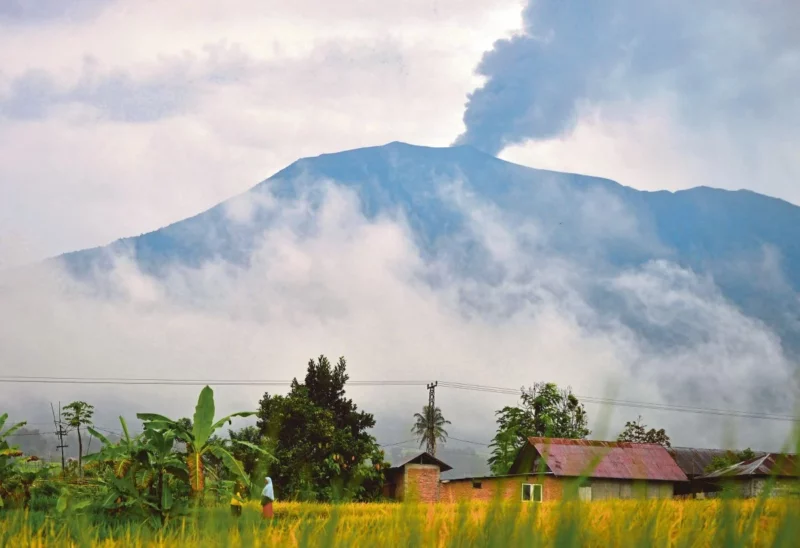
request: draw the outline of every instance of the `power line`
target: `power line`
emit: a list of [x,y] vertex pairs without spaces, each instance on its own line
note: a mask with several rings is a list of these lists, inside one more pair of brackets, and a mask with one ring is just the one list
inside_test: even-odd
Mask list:
[[[4,437],[14,437],[37,436],[56,436],[59,434],[56,432],[44,432],[34,429],[36,431],[17,433],[11,434]],[[104,432],[118,435],[122,435],[122,432],[105,428],[94,425],[92,425],[92,428]]]
[[[291,385],[292,381],[288,380],[266,380],[254,379],[250,380],[214,379],[175,379],[153,378],[88,378],[44,376],[11,376],[5,375],[0,378],[0,383],[66,384],[104,384],[127,385],[171,385],[186,386],[205,385],[232,386],[282,386]],[[382,380],[370,381],[348,381],[347,384],[351,386],[426,386],[428,381],[417,381],[413,380],[407,381]]]
[[387,444],[383,444],[379,446],[381,447],[391,447],[408,443],[419,441],[415,438],[411,439],[398,442]]
[[447,441],[451,440],[482,446],[487,447],[491,446],[489,444],[481,442],[477,442],[468,440],[461,439],[450,436],[447,436]]
[[[283,386],[290,385],[291,381],[283,380],[179,379],[147,378],[89,378],[44,376],[40,377],[30,376],[9,376],[5,375],[0,378],[0,383],[70,384],[156,385],[183,386],[213,385],[220,386]],[[777,414],[707,408],[680,405],[655,403],[576,395],[582,402],[594,404],[699,414],[792,422],[800,422],[800,418]],[[438,385],[444,388],[520,396],[522,390],[509,388],[465,383],[442,381]],[[367,381],[348,381],[348,386],[394,387],[429,386],[428,381],[410,380],[403,381],[393,380],[369,380]]]
[[[762,419],[796,422],[800,420],[795,417],[765,413],[759,413],[696,407],[670,404],[661,404],[655,403],[612,399],[589,396],[575,395],[582,402],[617,406],[692,413]],[[457,383],[442,381],[441,386],[449,388],[520,396],[521,389],[515,389],[463,383]]]
[[93,428],[100,431],[115,434],[122,435],[122,432],[102,427],[96,425],[92,425]]

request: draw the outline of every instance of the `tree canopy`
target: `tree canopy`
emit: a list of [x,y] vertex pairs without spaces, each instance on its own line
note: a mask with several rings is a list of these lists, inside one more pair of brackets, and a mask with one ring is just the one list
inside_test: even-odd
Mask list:
[[532,387],[522,389],[520,405],[516,407],[508,406],[496,412],[498,429],[491,443],[492,455],[488,461],[493,474],[500,475],[507,473],[519,451],[529,437],[550,437],[582,439],[589,435],[588,420],[584,407],[569,388],[561,389],[554,383],[535,383]]
[[91,426],[94,412],[94,406],[84,401],[75,401],[63,407],[62,416],[69,427],[77,432],[79,448],[78,457],[78,464],[79,474],[83,476],[83,445],[81,431],[81,426]]
[[292,381],[290,392],[285,396],[266,393],[260,402],[257,425],[262,435],[269,440],[276,460],[270,467],[269,474],[286,498],[302,500],[370,500],[378,497],[382,488],[384,455],[373,436],[367,431],[376,424],[373,415],[359,410],[352,400],[345,397],[345,385],[348,379],[345,359],[341,357],[334,367],[324,355],[315,360],[310,360],[304,382]]
[[708,473],[727,468],[744,461],[750,460],[756,457],[755,453],[751,448],[747,448],[741,451],[729,451],[723,456],[718,456],[714,457],[704,471]]
[[672,446],[670,440],[664,429],[657,430],[652,427],[649,431],[642,421],[641,415],[634,421],[630,421],[626,422],[624,431],[618,437],[618,441],[625,442],[649,444],[657,444],[668,448]]

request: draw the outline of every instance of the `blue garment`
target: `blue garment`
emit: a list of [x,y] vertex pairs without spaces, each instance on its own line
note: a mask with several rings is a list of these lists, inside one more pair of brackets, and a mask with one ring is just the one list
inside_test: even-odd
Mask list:
[[265,481],[267,482],[261,493],[262,497],[266,497],[273,501],[275,500],[273,485],[271,480],[268,476]]

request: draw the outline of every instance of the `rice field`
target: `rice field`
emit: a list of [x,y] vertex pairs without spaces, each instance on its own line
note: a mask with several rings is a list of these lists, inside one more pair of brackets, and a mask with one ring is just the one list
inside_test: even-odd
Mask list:
[[138,547],[214,546],[249,547],[293,546],[335,547],[356,546],[451,547],[486,546],[566,547],[651,546],[655,547],[746,546],[797,546],[800,538],[800,503],[795,500],[764,499],[760,500],[668,501],[615,501],[584,503],[546,503],[542,504],[500,503],[444,504],[426,505],[385,503],[328,505],[304,503],[277,503],[275,520],[263,521],[257,504],[247,503],[240,518],[232,517],[227,508],[197,509],[192,517],[178,518],[159,530],[137,523],[113,524],[84,515],[63,516],[27,511],[11,511],[0,514],[0,546]]

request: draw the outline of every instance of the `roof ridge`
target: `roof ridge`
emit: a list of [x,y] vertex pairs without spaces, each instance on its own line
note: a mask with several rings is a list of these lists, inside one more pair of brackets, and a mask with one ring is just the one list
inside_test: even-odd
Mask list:
[[527,439],[532,444],[572,445],[585,446],[608,447],[657,447],[665,449],[668,449],[657,443],[643,443],[624,441],[611,441],[569,438],[553,438],[532,436]]
[[538,454],[543,456],[548,469],[556,476],[575,477],[586,475],[597,478],[666,481],[687,481],[687,476],[663,446],[658,444],[643,444],[627,442],[607,442],[596,440],[577,440],[571,439],[530,437],[528,442]]

